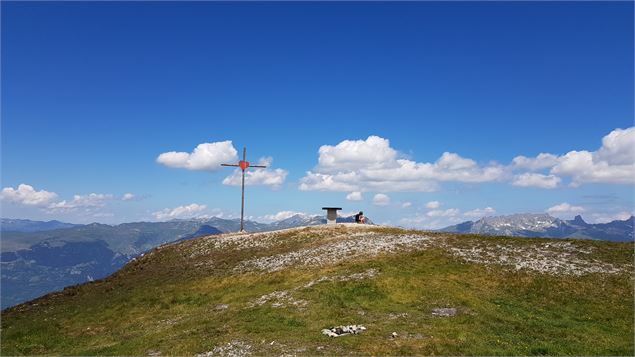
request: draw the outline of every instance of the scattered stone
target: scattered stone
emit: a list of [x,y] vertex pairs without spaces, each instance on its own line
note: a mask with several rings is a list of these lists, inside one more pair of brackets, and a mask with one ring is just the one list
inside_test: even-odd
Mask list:
[[[250,302],[247,307],[251,308],[270,303],[272,307],[277,308],[293,307],[301,309],[306,307],[309,303],[305,300],[293,298],[292,292],[298,291],[302,289],[307,289],[321,282],[328,281],[343,281],[360,280],[375,277],[379,272],[375,269],[369,269],[363,272],[346,275],[334,276],[328,277],[328,276],[313,280],[301,286],[297,286],[292,289],[288,290],[274,291],[268,294],[262,296],[257,299]],[[366,314],[361,309],[360,315]]]
[[161,351],[155,350],[149,350],[148,352],[148,356],[161,356]]
[[410,337],[413,339],[423,339],[423,335],[419,333],[415,334],[410,334]]
[[328,329],[323,329],[321,333],[330,337],[339,337],[345,335],[354,334],[358,334],[366,330],[366,327],[359,325],[348,325],[344,326],[339,326]]
[[450,253],[466,262],[488,265],[501,265],[517,270],[531,270],[543,273],[557,275],[571,275],[578,276],[595,273],[617,274],[623,272],[625,268],[602,262],[583,256],[592,253],[592,248],[583,249],[571,242],[549,242],[532,245],[519,245],[510,240],[510,243],[491,245],[477,245],[465,248],[447,247]]
[[275,291],[271,293],[264,295],[257,299],[249,303],[248,307],[252,308],[254,307],[261,306],[270,302],[272,307],[276,308],[289,307],[304,308],[309,303],[305,300],[297,299],[292,296],[290,292],[286,290],[280,291]]
[[395,338],[399,335],[395,332],[392,332],[391,337],[393,338]]
[[322,277],[316,280],[313,280],[304,285],[303,288],[309,288],[317,284],[326,281],[335,282],[352,281],[361,280],[369,278],[374,278],[379,272],[375,269],[371,268],[363,272],[346,275],[327,277]]
[[342,240],[337,240],[333,243],[321,246],[303,249],[271,256],[260,257],[240,262],[234,270],[239,273],[251,271],[260,271],[275,272],[293,266],[318,267],[333,265],[360,257],[373,257],[381,254],[423,249],[430,245],[432,237],[424,234],[408,234],[386,235],[373,232],[359,232],[346,235]]
[[175,317],[175,318],[159,320],[160,323],[163,323],[169,325],[173,325],[182,319],[182,317]]
[[434,308],[432,311],[432,315],[440,317],[449,317],[454,316],[458,313],[456,308]]
[[224,310],[229,308],[229,305],[227,304],[219,304],[215,306],[215,310]]
[[400,319],[408,317],[408,313],[389,313],[388,316],[389,319]]
[[241,341],[234,340],[224,345],[214,347],[212,351],[207,352],[195,355],[195,357],[203,357],[222,356],[235,357],[251,355],[251,350],[252,346]]

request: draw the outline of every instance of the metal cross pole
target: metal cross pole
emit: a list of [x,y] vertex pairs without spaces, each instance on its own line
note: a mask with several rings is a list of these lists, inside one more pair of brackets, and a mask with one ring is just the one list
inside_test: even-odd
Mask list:
[[242,192],[241,203],[241,213],[240,228],[240,232],[244,232],[244,200],[245,194],[244,196],[245,191],[244,186],[245,188],[245,170],[250,167],[255,168],[265,168],[268,166],[258,165],[251,165],[246,159],[246,146],[243,149],[243,159],[237,164],[221,164],[221,166],[225,166],[240,167],[242,171],[242,181],[241,188]]

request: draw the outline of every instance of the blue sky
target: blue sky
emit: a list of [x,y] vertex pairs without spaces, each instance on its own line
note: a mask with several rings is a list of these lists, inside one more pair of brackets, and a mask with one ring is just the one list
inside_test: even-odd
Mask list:
[[[229,3],[207,2],[181,3],[31,3],[2,2],[2,217],[109,223],[180,218],[204,215],[236,216],[240,209],[240,187],[228,184],[233,170],[216,165],[247,145],[249,161],[270,161],[273,168],[248,178],[247,215],[260,221],[289,215],[284,211],[320,214],[322,205],[342,206],[346,213],[361,209],[376,222],[430,228],[488,215],[546,211],[567,219],[580,212],[588,221],[604,221],[632,214],[634,201],[633,2],[509,3],[408,2],[404,3]],[[200,144],[199,154],[189,155]]]

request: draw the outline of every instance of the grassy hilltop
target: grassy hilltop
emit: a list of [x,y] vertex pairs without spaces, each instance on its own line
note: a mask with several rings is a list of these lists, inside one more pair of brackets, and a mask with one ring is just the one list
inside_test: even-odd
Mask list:
[[[262,233],[209,236],[160,247],[132,262],[107,279],[65,289],[1,312],[1,354],[122,355],[264,354],[331,355],[356,354],[407,355],[633,355],[633,244],[573,240],[505,238],[425,232],[347,224],[334,227],[321,226]],[[332,338],[321,334],[322,328],[359,323],[368,329],[361,334]],[[455,316],[437,316],[437,308],[452,308]]]

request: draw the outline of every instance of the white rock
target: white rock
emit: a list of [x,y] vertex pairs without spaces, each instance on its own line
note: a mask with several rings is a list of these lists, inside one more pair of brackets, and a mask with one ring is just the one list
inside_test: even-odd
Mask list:
[[337,326],[330,329],[323,329],[322,334],[332,337],[337,337],[346,335],[351,334],[357,334],[361,332],[366,330],[366,327],[359,325],[348,325],[344,326]]

